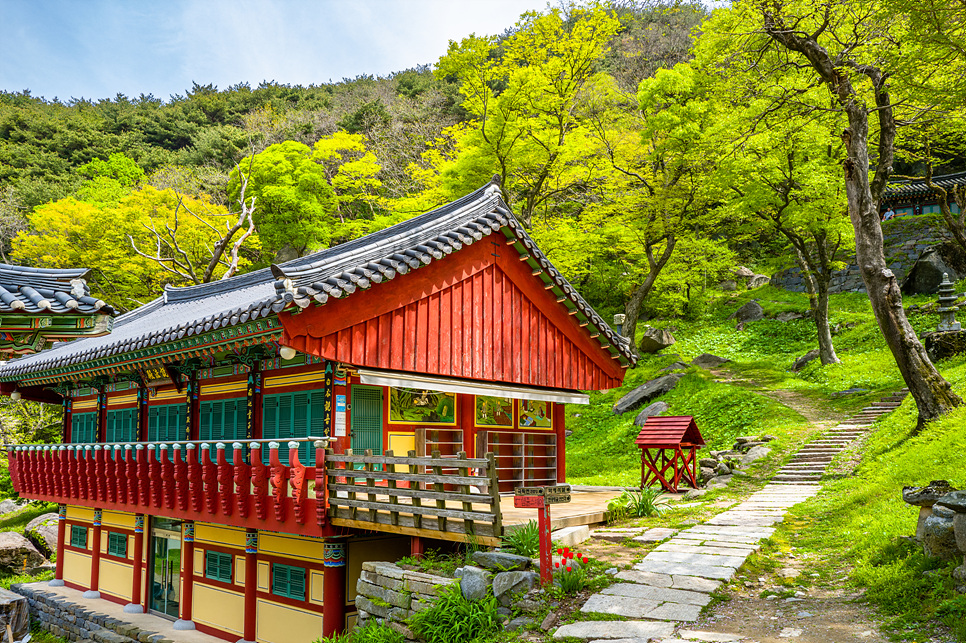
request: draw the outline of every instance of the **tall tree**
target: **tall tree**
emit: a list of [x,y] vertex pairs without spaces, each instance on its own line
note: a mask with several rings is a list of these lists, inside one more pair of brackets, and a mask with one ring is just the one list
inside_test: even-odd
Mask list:
[[[888,65],[904,36],[904,18],[885,11],[879,3],[850,0],[771,0],[747,0],[718,11],[706,26],[702,39],[705,46],[723,53],[717,61],[744,75],[748,87],[771,98],[765,114],[811,114],[830,110],[844,115],[848,126],[838,134],[846,150],[843,172],[850,219],[855,232],[856,257],[881,332],[918,407],[920,426],[962,403],[949,384],[934,367],[904,313],[899,283],[885,261],[878,206],[893,170],[898,110],[909,111],[903,118],[915,118],[914,96],[903,96],[899,105],[892,97],[889,78],[897,71]],[[816,83],[829,91],[822,102],[810,101],[809,87]],[[875,128],[870,139],[870,119]]]

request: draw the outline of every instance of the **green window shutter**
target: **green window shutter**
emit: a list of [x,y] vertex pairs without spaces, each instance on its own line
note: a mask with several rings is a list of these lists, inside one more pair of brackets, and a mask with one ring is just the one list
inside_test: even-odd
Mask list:
[[352,433],[351,445],[354,451],[361,453],[368,449],[372,449],[374,455],[381,455],[382,445],[383,418],[382,413],[382,389],[357,386],[352,386],[352,395],[351,427]]
[[124,558],[126,558],[127,554],[127,544],[128,540],[126,535],[112,532],[108,534],[108,554]]
[[205,577],[211,579],[231,583],[233,555],[213,551],[207,551],[205,559]]
[[72,547],[87,549],[87,528],[82,526],[72,525],[71,528],[70,539],[70,543]]
[[272,593],[276,595],[297,600],[305,600],[305,569],[282,564],[272,564]]
[[[148,413],[148,429],[147,433],[149,442],[154,442],[161,441],[161,437],[162,431],[160,425],[162,414],[162,407],[150,407]],[[165,424],[167,419],[166,412],[163,417],[164,417]]]
[[74,414],[71,419],[71,439],[72,443],[91,443],[95,441],[96,429],[96,422],[97,412],[86,413]]
[[[313,391],[267,395],[263,397],[263,412],[262,435],[264,439],[277,440],[280,444],[280,460],[285,464],[289,464],[287,441],[294,439],[321,435],[324,428],[324,390]],[[299,446],[299,458],[303,465],[310,466],[314,463],[309,458],[313,453],[312,446],[307,442],[301,442]],[[268,452],[267,447],[264,451],[264,461],[268,464]]]

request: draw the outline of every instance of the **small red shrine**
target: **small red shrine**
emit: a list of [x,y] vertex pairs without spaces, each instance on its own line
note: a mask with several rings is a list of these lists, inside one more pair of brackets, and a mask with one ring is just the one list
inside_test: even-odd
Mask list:
[[697,449],[706,444],[692,416],[653,416],[647,418],[635,442],[641,449],[641,488],[652,485],[658,481],[666,491],[677,493],[679,484],[683,480],[694,488],[698,488],[696,472]]

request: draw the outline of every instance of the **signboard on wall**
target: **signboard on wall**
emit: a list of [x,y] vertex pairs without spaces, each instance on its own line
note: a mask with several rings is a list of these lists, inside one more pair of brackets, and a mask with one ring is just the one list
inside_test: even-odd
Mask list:
[[335,437],[346,437],[346,395],[340,395],[335,396],[336,402],[335,409],[334,432]]

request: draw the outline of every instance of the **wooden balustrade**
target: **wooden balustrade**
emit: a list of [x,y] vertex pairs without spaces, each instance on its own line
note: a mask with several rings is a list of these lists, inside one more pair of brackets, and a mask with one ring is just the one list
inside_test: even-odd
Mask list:
[[258,529],[294,532],[315,536],[330,535],[334,526],[496,545],[502,535],[497,474],[492,453],[484,459],[471,459],[461,452],[455,458],[419,457],[411,450],[407,457],[395,457],[391,451],[382,456],[332,453],[324,448],[325,442],[316,440],[313,461],[323,466],[308,466],[300,461],[297,441],[287,443],[289,465],[283,463],[277,442],[241,444],[176,443],[107,445],[53,445],[8,447],[8,463],[14,487],[24,498]]

